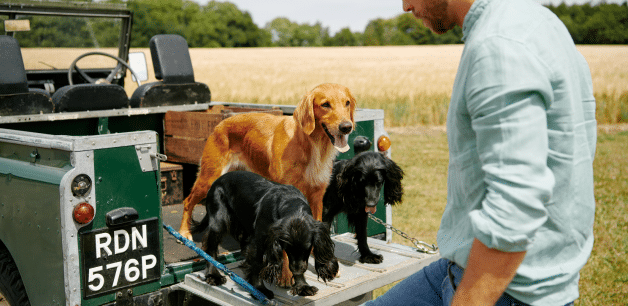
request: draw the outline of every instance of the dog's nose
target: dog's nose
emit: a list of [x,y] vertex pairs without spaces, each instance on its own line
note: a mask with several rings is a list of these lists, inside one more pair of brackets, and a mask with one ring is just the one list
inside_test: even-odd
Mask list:
[[339,125],[339,129],[341,133],[346,134],[350,133],[352,130],[352,128],[353,126],[351,122],[345,122],[347,121],[343,122]]

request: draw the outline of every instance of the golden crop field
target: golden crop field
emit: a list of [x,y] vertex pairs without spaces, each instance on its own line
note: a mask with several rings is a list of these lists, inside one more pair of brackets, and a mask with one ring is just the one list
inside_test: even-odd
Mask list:
[[[309,90],[321,83],[330,82],[342,84],[350,88],[358,100],[359,106],[366,108],[383,108],[386,112],[386,125],[401,126],[421,124],[444,125],[449,97],[463,46],[459,45],[433,46],[338,47],[286,48],[194,48],[190,50],[196,80],[207,84],[211,89],[213,101],[281,104],[295,104]],[[595,92],[598,103],[598,120],[602,123],[617,123],[620,119],[628,120],[628,46],[578,46],[580,50],[590,65]],[[65,49],[63,55],[52,49],[24,49],[23,52],[27,68],[42,69],[48,66],[65,67],[76,57],[90,49]],[[91,67],[111,59],[95,56],[80,61],[80,67]],[[149,49],[131,49],[145,54],[149,65],[149,81],[155,81]],[[130,95],[137,86],[128,77],[126,90]],[[115,54],[114,49],[103,50]]]
[[[463,45],[442,45],[433,46],[338,47],[304,48],[279,48],[191,49],[190,52],[195,72],[196,80],[208,84],[214,101],[271,103],[276,104],[296,104],[303,94],[320,83],[329,82],[342,84],[349,87],[357,98],[361,108],[383,108],[386,112],[386,124],[392,126],[427,124],[441,125],[445,122],[448,103]],[[595,94],[598,101],[598,120],[602,123],[616,123],[620,120],[628,121],[628,46],[577,46],[590,65]],[[141,50],[149,57],[149,50]]]

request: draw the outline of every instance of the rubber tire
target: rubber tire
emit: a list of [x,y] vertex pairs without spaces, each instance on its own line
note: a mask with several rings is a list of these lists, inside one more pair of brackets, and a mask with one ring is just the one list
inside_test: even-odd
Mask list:
[[31,306],[27,296],[26,291],[16,265],[5,246],[0,241],[0,296],[4,297],[3,302],[8,302],[9,306]]

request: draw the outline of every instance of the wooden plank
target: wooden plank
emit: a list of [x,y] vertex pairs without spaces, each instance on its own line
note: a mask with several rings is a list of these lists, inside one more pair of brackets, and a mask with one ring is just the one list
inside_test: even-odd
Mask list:
[[277,115],[283,115],[283,111],[279,109],[264,109],[245,107],[226,107],[222,105],[217,105],[205,111],[195,112],[182,112],[170,111],[165,114],[164,119],[164,149],[169,161],[194,164],[199,164],[206,141],[208,137],[213,131],[216,126],[224,119],[237,114],[255,112],[262,112]]
[[218,123],[223,120],[223,114],[213,114],[205,112],[166,112],[164,119],[164,131],[165,135],[205,139],[209,136]]
[[206,141],[206,139],[192,138],[184,138],[166,135],[164,138],[164,143],[166,155],[169,162],[185,163],[190,164],[199,164]]

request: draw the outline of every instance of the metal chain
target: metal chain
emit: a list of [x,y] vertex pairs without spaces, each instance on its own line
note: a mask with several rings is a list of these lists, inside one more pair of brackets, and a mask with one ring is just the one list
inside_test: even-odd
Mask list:
[[404,232],[396,228],[391,225],[386,223],[382,220],[376,217],[372,213],[367,213],[370,219],[383,226],[406,239],[410,240],[415,246],[419,252],[430,254],[434,254],[438,253],[438,248],[436,245],[427,243],[419,240],[410,236]]

